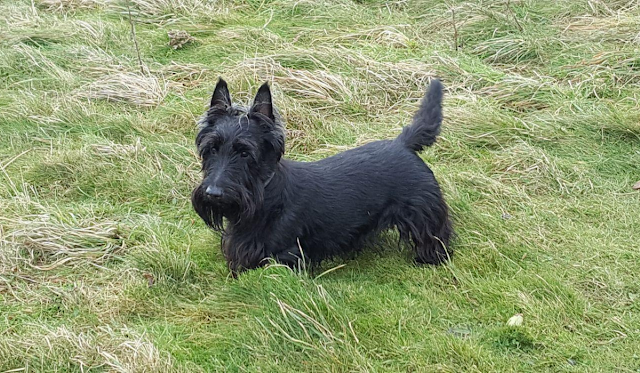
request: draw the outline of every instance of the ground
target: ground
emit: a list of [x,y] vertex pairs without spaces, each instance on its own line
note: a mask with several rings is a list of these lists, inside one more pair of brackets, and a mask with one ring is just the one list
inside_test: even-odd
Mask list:
[[[627,0],[361,1],[67,0],[1,0],[0,13],[0,371],[206,372],[211,371],[284,372],[639,371],[640,365],[640,192],[631,188],[640,178],[640,3]],[[228,80],[234,100],[247,101],[263,81],[272,81],[276,101],[287,124],[287,157],[312,161],[376,139],[393,138],[410,120],[430,78],[440,76],[446,88],[442,137],[421,155],[434,171],[452,208],[457,232],[455,258],[447,267],[418,267],[390,240],[358,256],[324,263],[320,271],[295,273],[276,265],[231,279],[219,249],[219,236],[207,229],[190,207],[189,195],[201,175],[194,144],[196,118],[203,112],[219,75]],[[506,325],[515,314],[522,314],[522,325]]]

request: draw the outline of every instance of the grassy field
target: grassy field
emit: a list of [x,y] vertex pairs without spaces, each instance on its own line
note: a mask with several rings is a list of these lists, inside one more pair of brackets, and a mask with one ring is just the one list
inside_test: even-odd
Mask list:
[[[332,0],[269,1],[161,0],[1,0],[0,9],[0,372],[198,372],[221,371],[272,372],[349,372],[640,371],[640,192],[631,188],[640,178],[640,2],[627,0],[366,1]],[[190,207],[189,194],[199,180],[199,162],[194,151],[195,121],[204,111],[218,75],[228,80],[235,100],[248,101],[262,81],[271,80],[279,108],[287,122],[287,157],[312,161],[379,138],[393,138],[410,119],[431,76],[441,77],[447,89],[442,137],[422,155],[438,177],[454,213],[457,232],[455,259],[449,266],[422,269],[411,264],[411,255],[389,243],[353,258],[324,263],[319,274],[297,274],[276,265],[231,279],[219,249],[219,236],[207,229]],[[172,30],[186,30],[194,40],[177,40],[177,50],[169,45]],[[140,62],[132,38],[127,3],[135,25]],[[507,326],[507,319],[522,313],[522,326]]]

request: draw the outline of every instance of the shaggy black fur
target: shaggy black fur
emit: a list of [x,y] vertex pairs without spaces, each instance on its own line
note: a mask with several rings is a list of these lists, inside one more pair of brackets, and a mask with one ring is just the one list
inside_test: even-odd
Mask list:
[[448,210],[437,182],[432,172],[416,153],[435,142],[441,123],[442,84],[437,80],[433,81],[412,123],[395,139],[374,142],[316,162],[299,162],[283,159],[285,139],[284,128],[273,106],[270,88],[265,82],[259,89],[252,106],[248,109],[232,105],[226,82],[220,78],[213,94],[210,108],[203,117],[196,142],[202,161],[203,181],[192,193],[192,204],[199,216],[214,230],[222,232],[222,249],[232,273],[264,265],[268,257],[295,268],[301,259],[316,264],[323,259],[359,248],[366,239],[395,226],[401,237],[415,249],[417,263],[439,264],[448,259],[452,252],[448,246],[452,231]]

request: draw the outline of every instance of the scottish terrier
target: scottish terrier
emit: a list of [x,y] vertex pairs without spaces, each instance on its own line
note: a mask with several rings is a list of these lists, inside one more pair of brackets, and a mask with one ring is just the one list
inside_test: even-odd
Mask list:
[[393,140],[376,141],[315,162],[297,162],[281,158],[285,151],[285,130],[272,101],[270,86],[266,82],[260,87],[251,106],[247,108],[233,105],[225,80],[220,79],[215,88],[208,111],[202,117],[195,144],[202,160],[203,181],[192,192],[192,203],[195,210],[208,226],[222,233],[222,251],[233,274],[264,265],[271,259],[294,268],[302,262],[316,264],[326,258],[354,251],[362,246],[366,240],[389,228],[397,228],[400,238],[415,249],[417,263],[440,264],[453,254],[448,245],[452,232],[448,209],[434,174],[416,153],[435,142],[441,128],[443,87],[438,80],[433,80],[410,126],[405,127],[399,136]]

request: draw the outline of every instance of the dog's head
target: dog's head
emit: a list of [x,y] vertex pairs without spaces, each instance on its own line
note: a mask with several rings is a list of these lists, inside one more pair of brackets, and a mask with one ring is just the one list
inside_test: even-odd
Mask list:
[[203,182],[195,189],[208,204],[213,214],[214,225],[221,227],[222,216],[238,219],[253,215],[263,200],[263,193],[265,186],[271,179],[284,152],[285,135],[283,127],[273,106],[271,92],[268,84],[264,83],[259,89],[251,107],[233,106],[226,82],[220,78],[215,88],[211,101],[210,107],[200,121],[200,130],[196,139],[196,145],[202,160]]

